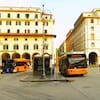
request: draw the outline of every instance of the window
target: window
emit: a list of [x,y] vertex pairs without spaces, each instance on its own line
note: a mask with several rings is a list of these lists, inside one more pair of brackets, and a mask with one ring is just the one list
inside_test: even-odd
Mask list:
[[38,44],[34,44],[34,50],[38,50],[39,46],[38,48]]
[[18,41],[18,38],[14,38],[14,41]]
[[44,44],[44,48],[42,49],[48,50],[48,44]]
[[43,22],[44,27],[45,26],[48,26],[48,22]]
[[24,46],[24,50],[28,50],[29,49],[28,44],[25,44]]
[[35,30],[35,33],[38,33],[38,30]]
[[27,28],[26,33],[30,33],[30,30],[28,29]]
[[94,26],[91,26],[91,31],[94,31]]
[[47,41],[47,38],[46,38],[43,40]]
[[2,25],[2,21],[0,21],[0,25]]
[[17,18],[20,18],[20,14],[17,14]]
[[18,44],[15,44],[13,47],[14,50],[18,50],[19,48]]
[[28,18],[29,18],[29,14],[25,14],[25,17]]
[[28,25],[29,27],[30,23],[29,21],[25,21],[25,26]]
[[26,41],[29,39],[25,38],[25,42]]
[[35,18],[38,18],[38,14],[35,14]]
[[6,21],[6,25],[11,25],[11,21]]
[[45,30],[45,33],[47,33],[47,30]]
[[90,36],[91,40],[93,40],[95,39],[95,37],[94,33],[91,33],[91,38]]
[[35,25],[38,26],[38,22],[36,20]]
[[9,19],[11,16],[9,12],[7,16]]
[[9,30],[8,28],[7,33],[10,33],[10,29]]
[[52,19],[52,15],[51,14],[50,19]]
[[8,50],[8,44],[4,44],[6,45],[3,45],[3,50]]
[[46,19],[48,19],[47,15],[45,18]]
[[91,47],[95,47],[95,43],[93,42],[91,42]]
[[35,41],[37,41],[37,38],[35,38]]
[[20,21],[16,21],[16,25],[21,25],[21,22]]
[[25,33],[27,33],[27,30],[25,28]]
[[30,33],[30,30],[29,29],[25,29],[25,33]]
[[3,39],[6,41],[9,39],[7,38]]
[[20,31],[21,30],[17,29],[17,33],[20,33]]
[[94,19],[91,19],[91,23],[94,23]]
[[43,26],[45,26],[45,22],[43,22]]
[[48,22],[46,22],[45,25],[48,26]]

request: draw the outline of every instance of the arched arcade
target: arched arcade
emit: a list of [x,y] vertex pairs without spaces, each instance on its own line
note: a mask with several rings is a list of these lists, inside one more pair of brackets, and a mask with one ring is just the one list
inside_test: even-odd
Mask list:
[[89,65],[97,65],[98,63],[98,56],[96,52],[90,52],[89,55]]

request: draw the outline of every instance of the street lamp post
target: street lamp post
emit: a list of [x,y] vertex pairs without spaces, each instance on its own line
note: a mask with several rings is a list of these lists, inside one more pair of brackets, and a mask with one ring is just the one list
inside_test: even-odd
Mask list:
[[43,34],[42,32],[43,36],[42,35],[43,40],[42,49],[42,53],[43,65],[43,69],[41,70],[43,70],[42,73],[42,74],[41,78],[46,78],[45,69],[45,63],[44,50],[45,49],[44,42],[45,37],[44,32],[44,20],[43,16],[44,12],[44,5],[42,5],[42,9],[43,7],[42,12],[42,25],[43,23],[42,27],[43,25],[42,30]]

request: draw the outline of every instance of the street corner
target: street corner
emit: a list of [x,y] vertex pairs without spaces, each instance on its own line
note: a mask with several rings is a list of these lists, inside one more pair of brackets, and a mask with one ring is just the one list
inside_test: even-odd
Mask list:
[[53,78],[49,77],[48,79],[48,77],[44,78],[38,77],[34,76],[36,77],[32,76],[34,77],[24,77],[26,78],[19,80],[22,82],[51,82],[55,81],[64,82],[74,82],[76,80],[64,78]]

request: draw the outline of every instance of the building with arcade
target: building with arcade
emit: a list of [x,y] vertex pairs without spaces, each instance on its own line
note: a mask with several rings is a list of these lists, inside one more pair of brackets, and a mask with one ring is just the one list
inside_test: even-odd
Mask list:
[[51,61],[51,59],[53,59],[54,52],[53,51],[54,38],[57,36],[53,34],[54,19],[53,16],[50,12],[46,12],[37,7],[0,7],[0,65],[2,65],[3,61],[7,59],[22,58],[20,57],[24,58],[29,59],[34,70],[34,71],[38,71],[42,69],[43,61],[42,63],[43,56],[45,59],[45,65],[46,69],[49,69]]

